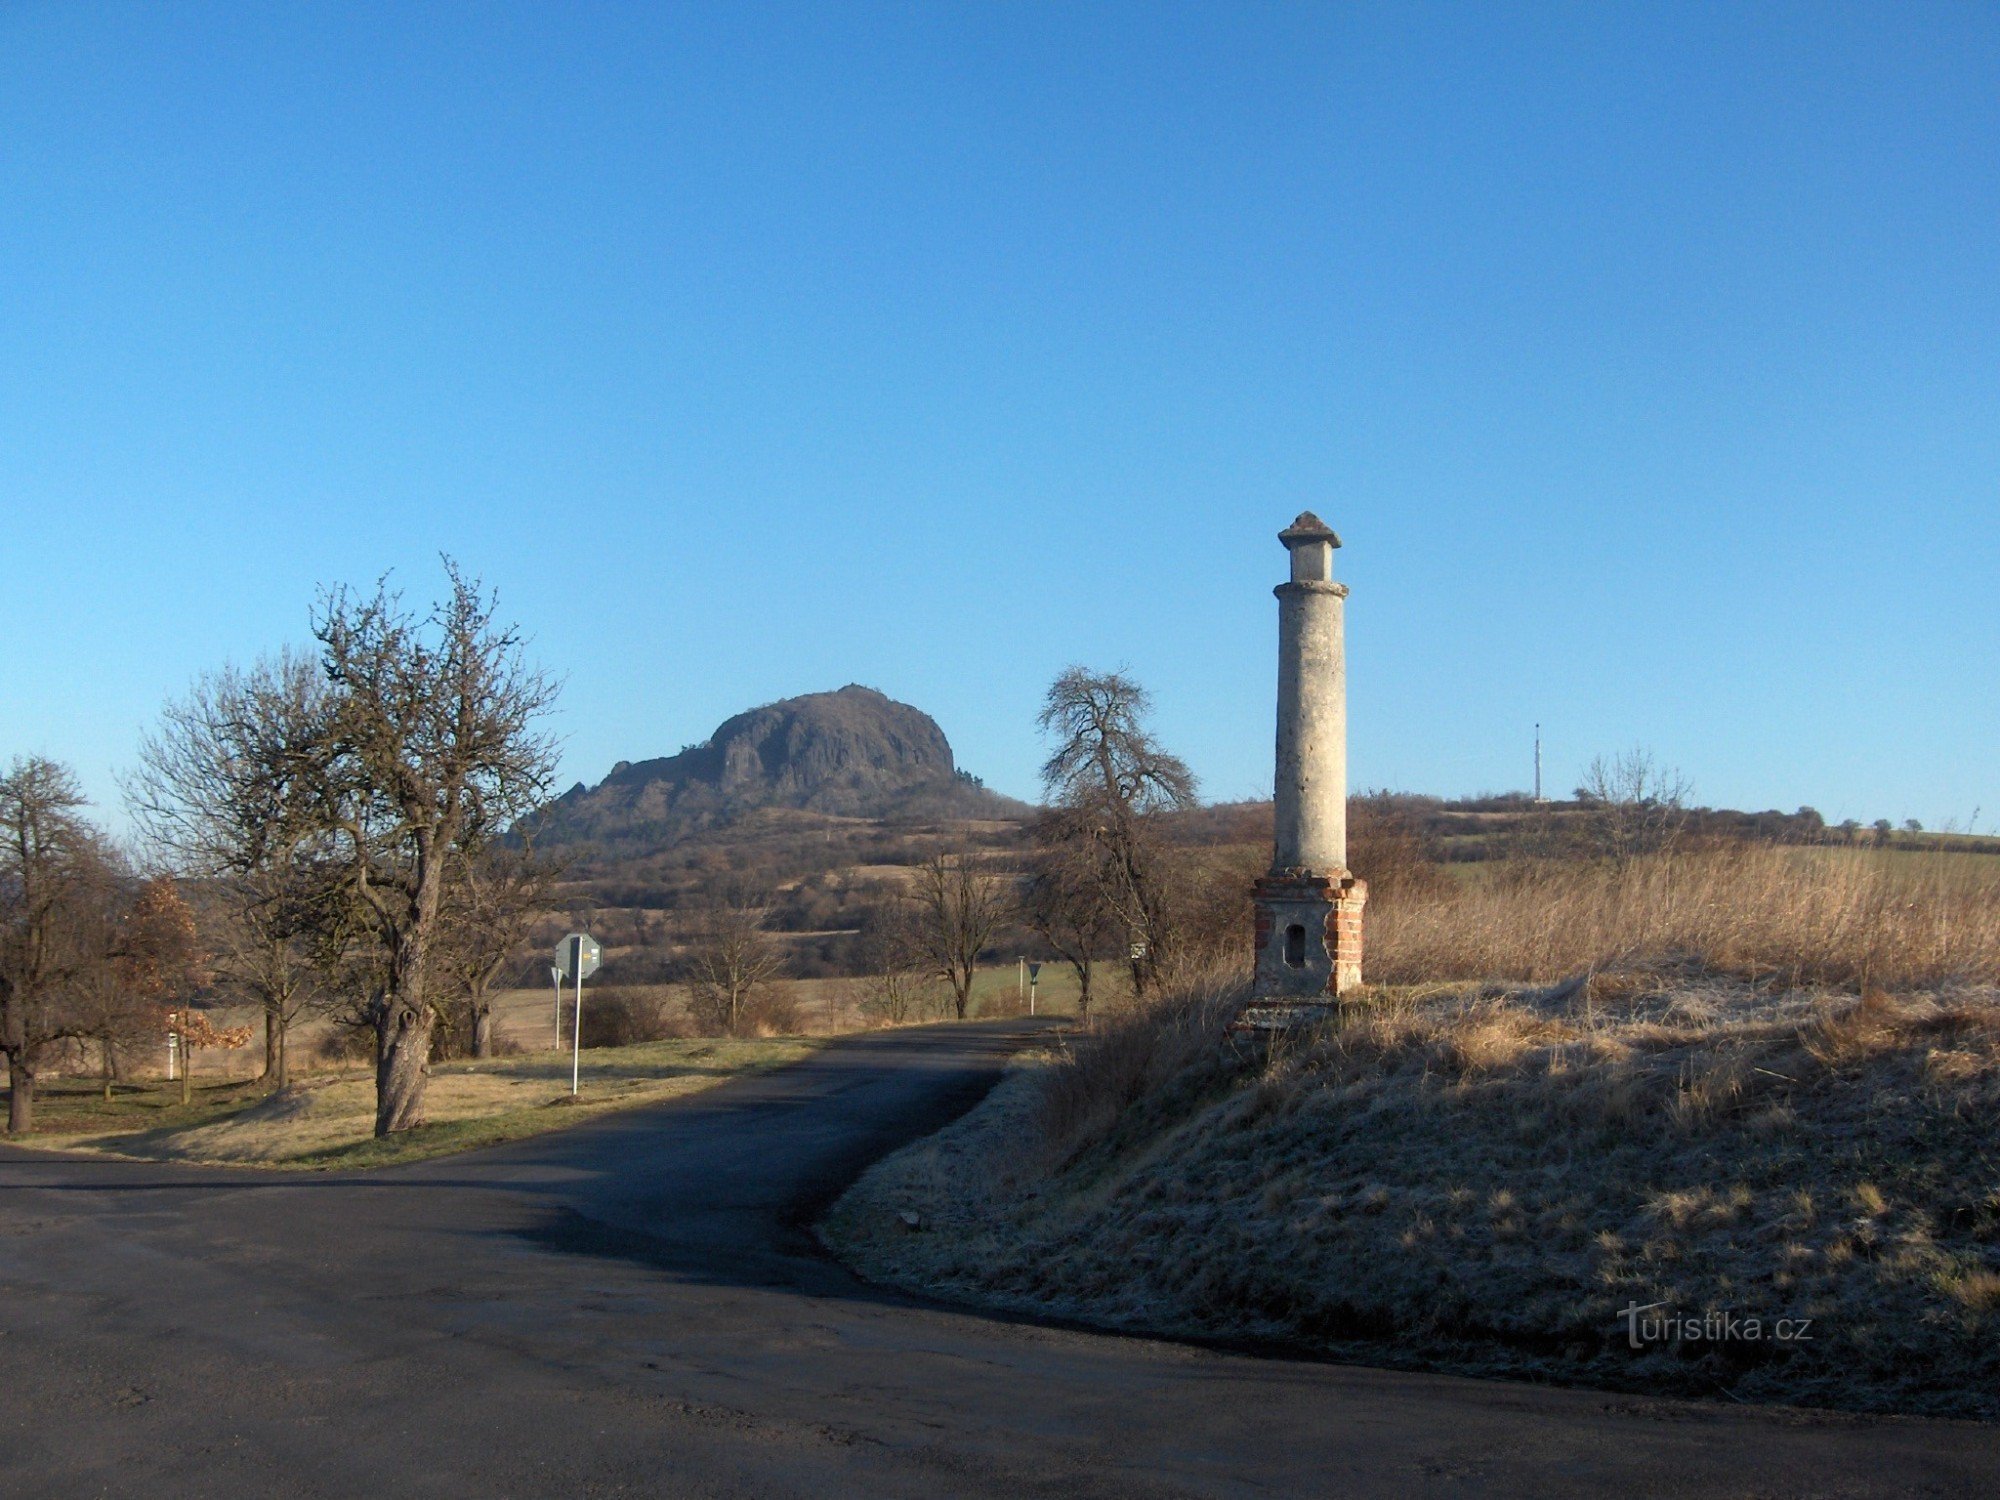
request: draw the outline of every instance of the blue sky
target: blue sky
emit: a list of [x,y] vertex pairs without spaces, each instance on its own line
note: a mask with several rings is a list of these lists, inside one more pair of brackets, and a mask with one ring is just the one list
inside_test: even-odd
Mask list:
[[1038,696],[1067,663],[1126,667],[1154,690],[1161,730],[1218,798],[1268,794],[1280,526],[1309,506],[1346,538],[1355,781],[1445,794],[1525,786],[1537,719],[1559,789],[1597,752],[1644,744],[1714,805],[1819,807],[1830,816],[2000,820],[2000,10],[1975,4],[1811,5],[92,6],[0,7],[0,750],[69,759],[108,813],[143,726],[200,670],[304,638],[316,588],[385,573],[427,598],[448,551],[489,581],[561,675],[566,780],[681,747],[749,704],[860,680],[933,712],[969,768],[1009,793],[1033,794]]

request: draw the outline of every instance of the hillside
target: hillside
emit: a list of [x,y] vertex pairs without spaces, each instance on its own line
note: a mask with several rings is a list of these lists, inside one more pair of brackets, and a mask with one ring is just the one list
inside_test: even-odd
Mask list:
[[672,846],[706,831],[727,828],[768,809],[787,809],[845,819],[916,821],[1005,819],[1023,814],[1022,805],[992,793],[957,768],[951,746],[936,722],[921,710],[866,687],[851,684],[836,691],[803,695],[754,708],[724,721],[707,740],[674,755],[618,765],[595,788],[579,783],[548,807],[537,837],[545,847],[592,845],[602,854],[643,854]]

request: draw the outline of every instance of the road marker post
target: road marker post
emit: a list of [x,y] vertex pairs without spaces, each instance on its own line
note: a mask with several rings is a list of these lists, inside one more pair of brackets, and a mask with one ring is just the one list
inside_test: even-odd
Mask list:
[[600,967],[601,946],[586,933],[571,933],[562,940],[555,953],[556,963],[552,968],[557,990],[557,1022],[556,1045],[560,1047],[560,1011],[561,983],[564,978],[574,977],[576,988],[573,1028],[572,1098],[578,1097],[580,1081],[580,1051],[583,980]]

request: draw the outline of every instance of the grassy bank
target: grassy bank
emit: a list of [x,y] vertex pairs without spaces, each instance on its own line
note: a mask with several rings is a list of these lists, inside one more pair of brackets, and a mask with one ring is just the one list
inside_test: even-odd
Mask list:
[[1380,990],[1337,1023],[1268,1051],[1225,1035],[1234,995],[1209,993],[1119,1020],[1020,1070],[971,1117],[876,1167],[829,1215],[828,1243],[871,1278],[953,1297],[1136,1330],[1274,1340],[1364,1360],[1696,1395],[2000,1418],[2000,994],[1983,986],[1896,995],[1763,985],[1693,967],[1661,966],[1547,986],[1460,985]]
[[1617,863],[1517,861],[1477,871],[1477,878],[1418,880],[1395,868],[1382,871],[1368,909],[1367,969],[1376,981],[1405,984],[1454,979],[1554,981],[1577,973],[1671,960],[1696,960],[1706,969],[1760,983],[1908,989],[1962,982],[2000,984],[2000,859],[1959,854],[1728,846]]
[[613,1110],[679,1097],[737,1077],[783,1065],[809,1054],[819,1043],[804,1038],[686,1040],[587,1050],[581,1054],[581,1096],[570,1100],[570,1057],[556,1052],[435,1067],[425,1098],[429,1124],[384,1140],[373,1139],[374,1091],[372,1069],[317,1074],[275,1096],[252,1084],[213,1081],[197,1087],[190,1105],[181,1105],[178,1084],[120,1088],[108,1103],[95,1086],[65,1079],[45,1088],[38,1099],[39,1130],[20,1144],[155,1160],[298,1169],[336,1169],[389,1165],[531,1136]]

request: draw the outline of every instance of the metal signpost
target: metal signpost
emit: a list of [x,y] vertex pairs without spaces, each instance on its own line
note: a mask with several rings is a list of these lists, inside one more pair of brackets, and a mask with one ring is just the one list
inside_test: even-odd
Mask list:
[[560,1050],[560,1031],[561,989],[565,971],[559,965],[552,965],[550,969],[554,991],[554,1048]]
[[555,953],[558,981],[558,1047],[559,1043],[559,1016],[560,982],[561,978],[574,978],[576,992],[573,1031],[572,1097],[577,1096],[579,1089],[582,989],[584,979],[597,971],[600,963],[601,951],[599,944],[587,934],[573,933],[564,938]]
[[1041,962],[1029,962],[1026,966],[1028,978],[1028,986],[1029,1008],[1031,1017],[1036,1014],[1036,1001],[1039,973],[1042,966]]

